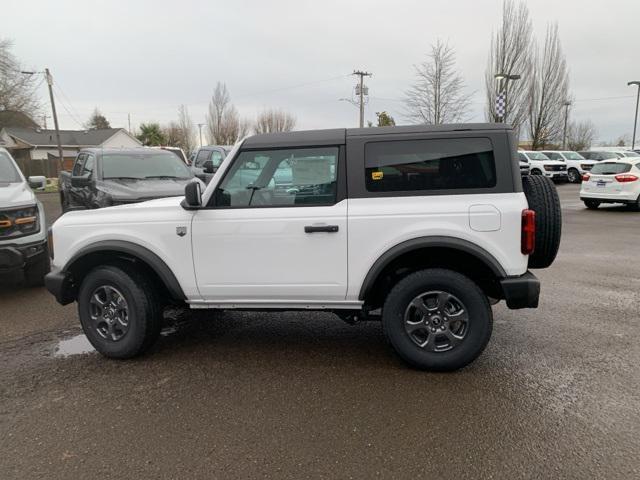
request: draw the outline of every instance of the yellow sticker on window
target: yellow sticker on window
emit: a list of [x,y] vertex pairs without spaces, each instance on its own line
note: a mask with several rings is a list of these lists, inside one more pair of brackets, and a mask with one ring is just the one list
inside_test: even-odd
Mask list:
[[373,180],[381,180],[383,177],[383,172],[381,171],[373,171],[371,174],[372,181]]

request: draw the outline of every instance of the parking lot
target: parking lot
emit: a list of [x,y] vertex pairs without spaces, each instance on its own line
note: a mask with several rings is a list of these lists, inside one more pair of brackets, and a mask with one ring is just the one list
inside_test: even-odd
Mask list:
[[[640,474],[640,348],[637,331],[640,326],[640,258],[637,254],[640,214],[612,205],[588,212],[579,200],[577,185],[559,185],[563,214],[563,238],[558,258],[551,268],[536,272],[543,282],[540,309],[511,311],[501,304],[494,306],[494,334],[486,351],[474,364],[454,374],[419,373],[404,366],[386,344],[380,324],[372,322],[349,326],[328,313],[212,313],[182,320],[168,327],[151,354],[132,361],[109,361],[94,353],[71,354],[82,347],[75,305],[60,307],[44,289],[22,289],[16,279],[5,279],[0,294],[0,478],[512,478],[637,478]],[[60,214],[56,195],[41,195],[49,220]],[[59,341],[76,338],[59,352]]]

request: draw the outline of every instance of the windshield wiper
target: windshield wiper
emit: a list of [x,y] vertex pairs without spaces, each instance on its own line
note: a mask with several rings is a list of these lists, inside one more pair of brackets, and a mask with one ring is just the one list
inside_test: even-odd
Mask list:
[[145,176],[144,179],[186,179],[189,177],[181,177],[170,175],[155,175],[153,176]]
[[138,177],[122,176],[114,176],[110,177],[103,177],[103,180],[116,179],[122,179],[139,180],[143,179],[142,177]]

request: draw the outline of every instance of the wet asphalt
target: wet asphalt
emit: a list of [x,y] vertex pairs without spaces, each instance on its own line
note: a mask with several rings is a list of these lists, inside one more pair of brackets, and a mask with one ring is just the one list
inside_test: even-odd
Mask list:
[[[542,280],[542,300],[538,310],[509,311],[501,304],[494,306],[495,325],[492,339],[483,355],[467,369],[446,375],[409,370],[391,351],[377,322],[349,326],[328,313],[210,313],[172,323],[150,354],[132,361],[109,361],[94,353],[62,356],[56,353],[58,342],[80,334],[75,306],[60,307],[43,289],[22,289],[17,278],[3,279],[0,289],[0,479],[51,478],[535,478],[640,478],[640,307],[640,214],[616,206],[588,212],[577,199],[577,185],[560,185],[564,219],[561,251],[552,268],[535,272]],[[42,195],[50,219],[58,215],[56,196]],[[81,339],[62,344],[68,353],[84,350]]]

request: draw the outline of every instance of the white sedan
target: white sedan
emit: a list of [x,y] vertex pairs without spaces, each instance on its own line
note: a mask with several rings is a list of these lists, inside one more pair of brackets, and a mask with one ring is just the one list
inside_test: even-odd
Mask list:
[[584,175],[580,194],[580,198],[588,209],[596,209],[602,203],[621,203],[640,211],[640,158],[626,157],[615,161],[608,160],[600,162],[593,166],[590,172]]

